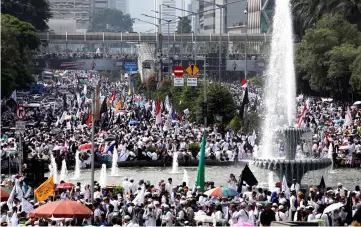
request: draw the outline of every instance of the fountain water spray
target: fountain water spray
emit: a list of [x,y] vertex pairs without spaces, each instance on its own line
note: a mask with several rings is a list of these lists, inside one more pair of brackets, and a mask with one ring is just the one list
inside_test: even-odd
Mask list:
[[79,155],[81,153],[78,151],[76,151],[75,158],[75,170],[73,179],[79,179],[80,177],[80,163],[81,165]]
[[273,172],[269,172],[268,175],[268,187],[271,192],[273,192],[275,188],[275,183],[274,179]]
[[189,178],[188,173],[186,169],[182,170],[184,171],[183,178],[182,182],[185,182],[188,187],[189,183]]
[[52,153],[53,152],[50,152],[50,156],[51,162],[50,167],[51,165],[51,175],[53,176],[54,182],[54,183],[58,183],[58,175],[57,171],[58,171],[56,162],[54,157]]
[[68,172],[65,159],[63,159],[61,169],[60,180],[62,180],[66,182],[68,181]]
[[272,145],[276,143],[276,130],[288,126],[292,126],[295,121],[296,101],[296,91],[294,59],[294,48],[291,9],[290,0],[276,0],[275,13],[273,19],[273,28],[270,61],[266,77],[265,98],[265,111],[266,115],[263,127],[262,158],[270,158],[277,157],[277,149]]
[[105,187],[107,182],[106,168],[106,164],[102,164],[101,172],[100,174],[99,183],[101,187]]
[[173,155],[172,171],[169,173],[178,173],[178,152],[174,152]]
[[118,174],[118,169],[117,165],[118,159],[118,153],[116,149],[114,149],[112,157],[112,163],[111,172],[111,176],[117,176]]

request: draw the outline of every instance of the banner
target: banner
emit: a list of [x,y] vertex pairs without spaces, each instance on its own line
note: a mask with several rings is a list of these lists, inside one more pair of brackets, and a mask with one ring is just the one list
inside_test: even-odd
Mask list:
[[48,197],[54,193],[54,183],[53,176],[50,176],[47,180],[38,187],[34,192],[39,203],[40,202],[46,200]]
[[[257,59],[259,60],[247,60],[247,71],[251,71],[260,72],[264,71],[266,67],[266,63],[265,60],[261,59]],[[246,61],[244,60],[227,60],[226,65],[226,70],[229,71],[245,71]]]
[[101,70],[99,71],[106,70],[123,70],[124,68],[124,60],[116,59],[48,59],[49,67],[49,68],[54,69],[65,70],[69,69],[80,70]]

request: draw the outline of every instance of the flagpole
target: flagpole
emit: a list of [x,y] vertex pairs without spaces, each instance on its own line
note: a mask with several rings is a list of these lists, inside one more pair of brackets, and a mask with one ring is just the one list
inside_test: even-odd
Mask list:
[[208,127],[207,126],[207,94],[206,87],[207,89],[206,85],[207,81],[206,70],[206,57],[204,57],[204,107],[205,111],[204,116],[204,128]]
[[95,125],[95,116],[94,118],[95,110],[95,94],[93,91],[92,98],[92,113],[93,117],[92,118],[92,137],[91,135],[92,141],[91,159],[91,201],[92,205],[94,201],[94,154],[95,156],[94,148],[95,144],[94,143]]

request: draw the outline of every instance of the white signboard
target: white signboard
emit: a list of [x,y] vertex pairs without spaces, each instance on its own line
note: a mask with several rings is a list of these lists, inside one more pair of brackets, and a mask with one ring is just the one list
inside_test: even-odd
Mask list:
[[184,86],[184,78],[174,78],[174,86]]
[[25,121],[16,121],[16,131],[21,132],[19,133],[24,133],[25,131],[26,126],[25,125]]
[[197,86],[197,78],[187,78],[187,86]]

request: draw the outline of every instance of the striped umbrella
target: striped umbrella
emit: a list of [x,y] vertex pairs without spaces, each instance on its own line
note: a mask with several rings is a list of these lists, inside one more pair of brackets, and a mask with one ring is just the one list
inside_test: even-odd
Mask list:
[[230,188],[224,187],[219,187],[212,189],[205,192],[203,193],[209,196],[222,197],[226,197],[237,196],[239,193],[235,190]]

